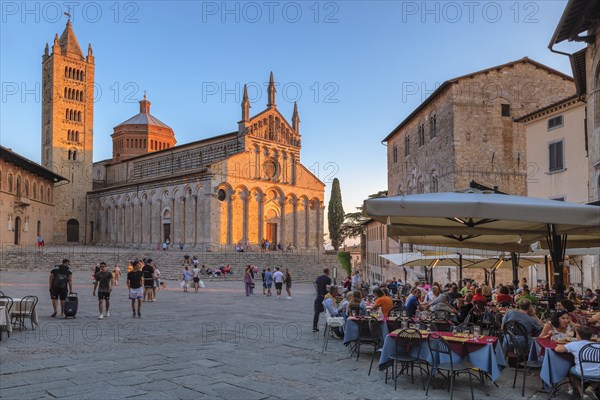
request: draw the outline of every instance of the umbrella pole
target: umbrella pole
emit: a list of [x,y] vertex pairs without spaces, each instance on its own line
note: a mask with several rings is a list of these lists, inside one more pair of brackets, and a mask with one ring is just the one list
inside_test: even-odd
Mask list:
[[549,293],[550,287],[550,282],[551,282],[550,278],[549,266],[548,257],[546,254],[544,257],[545,272],[546,278],[546,289]]
[[557,302],[563,298],[564,290],[564,278],[563,274],[564,262],[564,255],[566,244],[566,235],[559,235],[556,231],[556,226],[553,224],[548,224],[548,235],[547,239],[551,256],[553,261],[554,269],[554,276],[556,299]]
[[491,282],[492,288],[495,288],[496,284],[495,280],[496,276],[496,271],[494,268],[491,273]]
[[463,264],[462,253],[459,253],[459,285],[458,285],[460,289],[462,289],[463,283]]
[[519,284],[518,271],[518,260],[517,255],[515,252],[511,252],[512,267],[513,279],[513,284],[516,290],[516,287],[517,289]]

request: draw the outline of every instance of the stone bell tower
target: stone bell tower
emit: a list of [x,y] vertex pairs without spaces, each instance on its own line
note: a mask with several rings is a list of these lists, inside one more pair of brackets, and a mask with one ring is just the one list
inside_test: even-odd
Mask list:
[[88,46],[87,56],[84,57],[69,20],[60,38],[56,34],[50,54],[47,43],[42,58],[42,153],[41,158],[43,166],[68,179],[68,183],[57,184],[54,189],[54,243],[85,243],[86,237],[85,214],[87,192],[92,190],[93,136],[94,77],[95,64],[91,45]]

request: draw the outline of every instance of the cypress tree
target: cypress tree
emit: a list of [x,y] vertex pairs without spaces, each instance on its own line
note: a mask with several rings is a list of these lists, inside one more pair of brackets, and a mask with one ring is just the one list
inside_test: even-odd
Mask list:
[[332,245],[337,252],[343,240],[342,235],[341,228],[344,221],[345,214],[343,209],[340,185],[339,180],[334,178],[332,185],[330,200],[328,206],[328,219],[329,235]]

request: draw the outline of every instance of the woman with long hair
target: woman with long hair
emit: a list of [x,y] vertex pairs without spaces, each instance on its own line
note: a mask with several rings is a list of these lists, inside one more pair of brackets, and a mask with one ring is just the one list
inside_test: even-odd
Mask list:
[[563,309],[555,312],[552,316],[550,321],[545,324],[542,331],[539,336],[541,338],[545,338],[562,339],[569,338],[574,336],[574,330],[571,321],[570,317],[567,310]]
[[252,269],[251,265],[248,265],[245,270],[244,274],[244,278],[245,290],[246,296],[250,296],[253,292],[252,288],[253,282],[252,273]]
[[352,296],[347,305],[347,312],[346,310],[348,316],[353,316],[352,311],[354,310],[355,317],[362,314],[366,311],[366,306],[362,298],[362,294],[360,290],[356,290],[352,292]]

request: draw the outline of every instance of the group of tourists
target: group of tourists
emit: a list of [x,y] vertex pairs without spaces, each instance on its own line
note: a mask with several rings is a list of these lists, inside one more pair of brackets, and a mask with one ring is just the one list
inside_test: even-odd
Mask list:
[[[274,283],[277,298],[280,300],[284,284],[287,295],[285,299],[292,300],[292,295],[291,291],[292,285],[292,277],[288,269],[286,267],[285,272],[281,271],[281,267],[277,266],[272,272],[270,268],[262,269],[261,276],[263,291],[263,295],[270,297],[272,296],[272,288]],[[248,265],[244,272],[244,283],[246,296],[254,295],[255,283],[255,276],[257,276],[260,271],[255,265]]]
[[[141,260],[135,259],[129,265],[127,275],[128,296],[131,301],[132,317],[141,317],[141,302],[156,302],[156,291],[161,287],[165,287],[160,278],[161,274],[152,259],[145,259]],[[92,269],[92,282],[93,286],[92,295],[98,297],[98,320],[110,316],[110,295],[114,286],[118,286],[121,273],[119,266],[115,264],[112,271],[109,271],[106,262],[100,262]],[[51,270],[48,283],[53,310],[51,317],[56,317],[58,313],[58,306],[60,302],[61,317],[66,318],[65,303],[69,294],[73,292],[73,274],[70,268],[70,263],[69,259],[63,259],[61,264]]]

